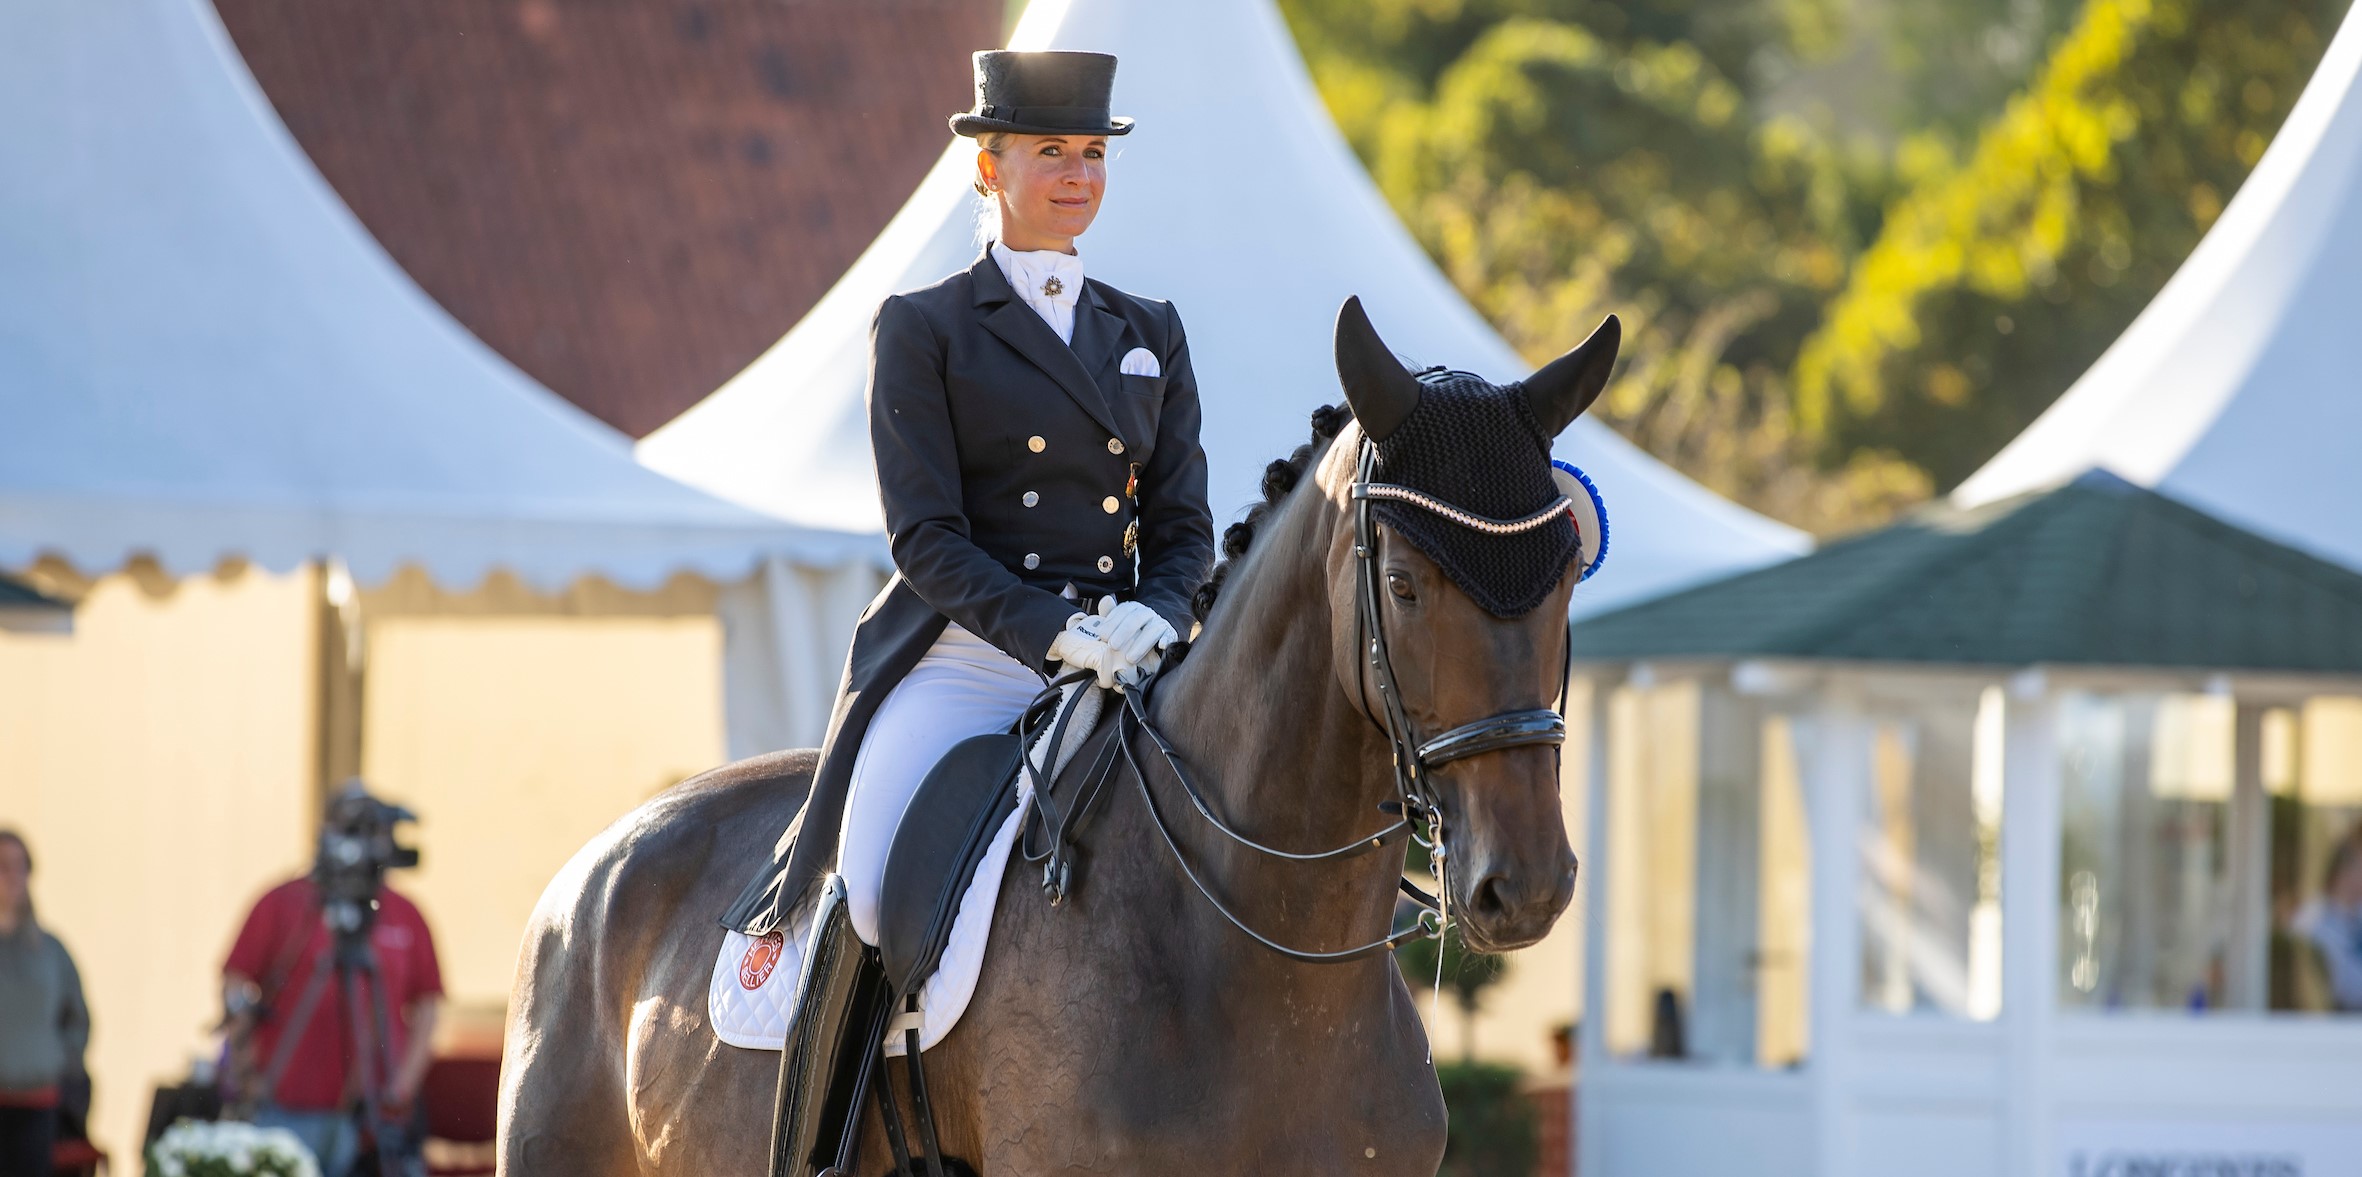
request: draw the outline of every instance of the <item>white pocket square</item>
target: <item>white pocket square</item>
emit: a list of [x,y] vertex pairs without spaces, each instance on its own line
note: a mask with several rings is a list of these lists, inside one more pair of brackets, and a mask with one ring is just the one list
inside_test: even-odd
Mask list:
[[1161,366],[1156,356],[1145,347],[1135,347],[1123,356],[1120,365],[1120,372],[1125,375],[1156,377],[1161,376]]

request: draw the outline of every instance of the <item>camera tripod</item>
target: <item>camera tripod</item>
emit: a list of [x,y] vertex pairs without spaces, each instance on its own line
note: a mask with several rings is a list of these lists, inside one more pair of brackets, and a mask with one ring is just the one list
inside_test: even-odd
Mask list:
[[[332,950],[321,956],[284,1023],[262,1080],[264,1099],[274,1096],[297,1047],[331,984],[335,984],[347,1023],[345,1030],[356,1051],[353,1067],[362,1118],[373,1147],[379,1177],[402,1177],[400,1139],[406,1129],[385,1117],[385,1094],[392,1081],[393,1061],[390,1055],[390,1018],[379,964],[371,938],[377,915],[375,902],[338,899],[323,902],[322,917],[332,938]],[[365,987],[366,1006],[360,998]]]

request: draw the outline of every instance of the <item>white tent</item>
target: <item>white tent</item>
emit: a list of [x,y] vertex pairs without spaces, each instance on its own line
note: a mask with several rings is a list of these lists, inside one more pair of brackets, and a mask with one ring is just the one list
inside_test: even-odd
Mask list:
[[[1080,244],[1088,272],[1124,288],[1173,300],[1186,322],[1203,397],[1213,505],[1222,523],[1252,500],[1261,466],[1307,439],[1310,408],[1338,398],[1329,333],[1343,297],[1360,293],[1388,342],[1406,356],[1511,380],[1529,368],[1461,298],[1398,223],[1332,125],[1270,0],[1034,0],[1012,37],[1012,47],[1098,50],[1121,57],[1114,98],[1120,114],[1137,116],[1140,129],[1112,142],[1109,193],[1100,220]],[[639,456],[653,467],[742,503],[812,527],[875,532],[881,527],[863,404],[869,319],[885,295],[926,285],[971,263],[978,253],[970,142],[954,141],[887,229],[809,315],[767,354],[699,406],[641,443]],[[1603,426],[1583,421],[1562,438],[1558,452],[1596,477],[1613,516],[1612,550],[1601,576],[1578,593],[1577,612],[1589,612],[1795,554],[1807,545],[1802,535],[1727,503],[1652,460]]]
[[453,321],[405,276],[336,197],[278,121],[205,0],[77,0],[0,5],[0,458],[0,566],[22,566],[48,552],[100,573],[144,552],[177,575],[237,556],[279,571],[319,556],[340,556],[365,584],[414,562],[448,586],[469,587],[497,568],[549,589],[591,573],[628,587],[652,587],[682,569],[727,582],[745,578],[769,552],[792,551],[804,562],[874,561],[877,541],[792,527],[677,484],[636,464],[624,439],[534,384]]
[[2362,149],[2362,8],[2349,15],[2277,137],[2217,223],[2157,297],[2087,373],[2026,431],[1954,492],[1962,506],[1986,503],[2101,467],[2347,565],[2362,568],[2362,417]]
[[536,386],[447,316],[388,258],[304,157],[261,93],[206,0],[30,0],[0,4],[0,570],[62,557],[79,576],[42,562],[35,584],[67,583],[75,611],[0,586],[0,818],[37,842],[43,917],[78,953],[96,1016],[97,1132],[120,1160],[137,1147],[148,1082],[177,1072],[217,1016],[221,954],[255,892],[308,862],[320,788],[355,771],[422,812],[428,864],[399,883],[432,912],[456,1029],[498,1022],[520,927],[547,878],[593,832],[668,782],[710,766],[724,750],[778,737],[783,702],[826,708],[779,685],[779,650],[797,631],[755,611],[774,576],[876,577],[879,539],[803,529],[685,486],[636,464],[627,440]]

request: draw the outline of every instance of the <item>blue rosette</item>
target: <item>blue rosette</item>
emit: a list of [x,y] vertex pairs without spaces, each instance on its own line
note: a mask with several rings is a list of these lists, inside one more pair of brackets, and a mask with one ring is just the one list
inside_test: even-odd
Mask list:
[[1592,480],[1580,469],[1568,462],[1553,459],[1552,463],[1554,479],[1560,492],[1570,503],[1569,513],[1578,530],[1578,582],[1586,580],[1598,571],[1606,556],[1609,545],[1609,526],[1603,498]]

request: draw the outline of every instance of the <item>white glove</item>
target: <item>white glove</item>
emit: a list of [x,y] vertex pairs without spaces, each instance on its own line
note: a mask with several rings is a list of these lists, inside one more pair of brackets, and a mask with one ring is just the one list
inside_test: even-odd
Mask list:
[[1055,637],[1047,655],[1049,660],[1062,662],[1066,671],[1081,670],[1091,671],[1101,677],[1103,686],[1108,678],[1106,667],[1114,653],[1102,636],[1105,624],[1104,618],[1078,612],[1068,619],[1065,629]]
[[1179,636],[1170,624],[1150,607],[1136,601],[1114,604],[1111,609],[1104,600],[1100,606],[1105,622],[1102,632],[1107,643],[1126,661],[1136,663],[1176,642]]
[[1152,677],[1161,665],[1161,651],[1178,640],[1178,634],[1163,617],[1147,606],[1136,601],[1117,604],[1111,598],[1100,601],[1104,640],[1110,651],[1109,661],[1100,671],[1102,686],[1137,687]]

